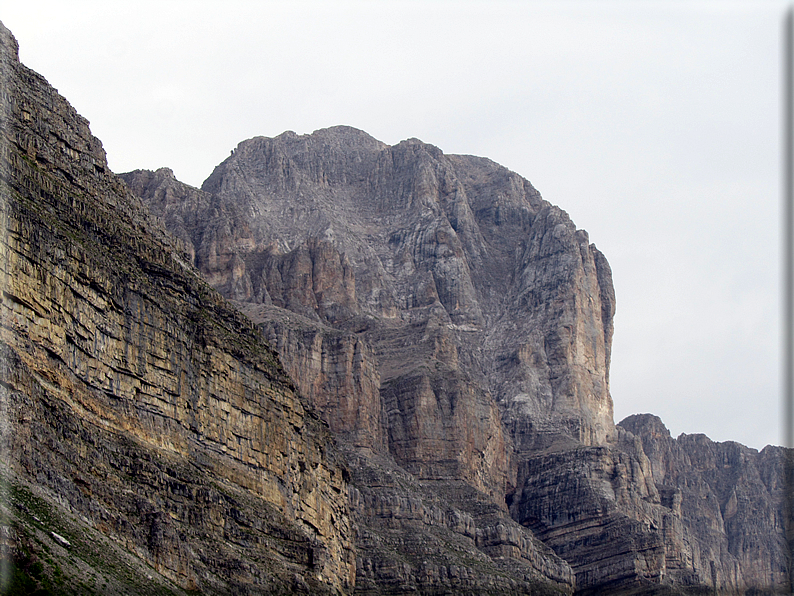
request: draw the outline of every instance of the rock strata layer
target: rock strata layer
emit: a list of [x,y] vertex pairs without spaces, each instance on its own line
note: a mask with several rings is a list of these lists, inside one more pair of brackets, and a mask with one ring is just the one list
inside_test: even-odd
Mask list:
[[113,175],[88,125],[42,77],[20,65],[11,33],[0,26],[0,212],[1,345],[0,414],[0,561],[10,593],[203,594],[331,593],[336,594],[786,594],[788,573],[783,477],[790,453],[771,446],[759,452],[734,443],[717,444],[700,435],[671,438],[659,419],[643,414],[613,425],[609,370],[615,299],[608,262],[562,210],[544,201],[528,181],[484,158],[448,155],[414,138],[390,147],[349,126],[243,141],[198,190],[179,182],[168,169]]
[[[724,594],[781,588],[785,571],[781,500],[747,490],[743,520],[759,507],[774,514],[738,556],[724,524],[712,533],[701,530],[716,516],[707,490],[683,510],[676,499],[695,480],[680,474],[672,480],[662,474],[652,442],[613,424],[609,369],[615,299],[608,262],[562,210],[544,201],[528,181],[484,158],[448,155],[414,138],[390,147],[350,127],[336,127],[301,136],[291,133],[243,141],[198,190],[177,182],[169,170],[135,171],[122,177],[187,245],[204,276],[263,328],[294,379],[364,469],[384,470],[380,457],[392,461],[415,482],[398,499],[386,477],[353,475],[354,494],[376,502],[415,498],[417,512],[428,507],[422,492],[462,481],[567,561],[577,594],[717,590]],[[451,542],[427,540],[425,549],[409,537],[428,531],[410,516],[386,515],[393,540],[384,542],[384,521],[376,508],[355,506],[358,546],[372,557],[359,557],[358,591],[392,593],[399,589],[453,589],[436,571],[421,571],[420,553],[449,556]],[[564,586],[564,576],[552,558],[539,566],[553,585]],[[761,475],[783,468],[770,456],[757,461]],[[408,561],[399,569],[385,559]],[[456,512],[466,508],[450,496]]]
[[619,424],[639,439],[648,458],[661,503],[669,510],[677,547],[675,556],[665,563],[671,573],[690,572],[694,580],[738,593],[764,593],[776,588],[780,593],[786,592],[788,567],[784,512],[786,449],[767,445],[761,452],[733,442],[715,443],[702,434],[689,435],[683,434],[674,439],[658,417],[648,414],[629,416]]
[[101,143],[91,135],[88,124],[44,79],[19,63],[14,37],[0,24],[0,185],[3,231],[0,242],[3,434],[4,477],[16,487],[31,483],[51,501],[134,553],[173,589],[217,593],[269,594],[278,591],[337,593],[351,590],[356,572],[345,467],[335,451],[327,427],[301,400],[274,352],[251,322],[230,306],[191,266],[192,255],[148,215],[146,208],[108,168]]

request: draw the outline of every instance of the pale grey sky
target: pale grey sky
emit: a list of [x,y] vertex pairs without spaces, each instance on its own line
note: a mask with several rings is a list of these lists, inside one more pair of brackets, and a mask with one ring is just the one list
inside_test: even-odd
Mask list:
[[783,440],[780,425],[781,75],[783,1],[608,1],[407,0],[86,2],[0,0],[0,18],[19,40],[21,61],[47,78],[92,124],[92,130],[103,142],[115,172],[169,166],[182,181],[198,186],[240,141],[257,135],[274,136],[288,129],[303,133],[338,124],[353,125],[390,144],[415,136],[445,151],[486,156],[528,178],[547,200],[562,207],[604,253],[612,266],[617,299],[611,385],[616,421],[634,412],[659,414],[673,434],[704,432],[716,441],[735,440],[756,448]]

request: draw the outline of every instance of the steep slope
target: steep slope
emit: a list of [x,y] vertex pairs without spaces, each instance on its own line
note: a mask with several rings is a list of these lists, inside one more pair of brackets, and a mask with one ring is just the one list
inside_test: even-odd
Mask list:
[[[3,478],[13,498],[4,507],[4,541],[10,534],[16,567],[57,593],[74,593],[77,587],[114,593],[159,593],[195,589],[203,593],[344,592],[352,588],[355,567],[345,468],[333,449],[327,427],[300,401],[293,385],[257,329],[234,309],[189,266],[190,254],[147,214],[147,210],[108,169],[101,143],[91,135],[87,123],[44,79],[19,63],[16,41],[0,24],[0,185],[3,231],[0,247],[2,282],[2,346]],[[113,557],[132,566],[125,580],[111,570]],[[47,543],[55,529],[70,534],[55,543]]]
[[[450,589],[449,576],[432,570],[424,559],[448,556],[455,539],[448,536],[443,547],[421,547],[410,536],[427,535],[435,505],[427,490],[443,496],[450,519],[465,519],[472,509],[493,511],[498,523],[473,515],[474,532],[463,530],[483,554],[494,546],[475,537],[500,534],[506,553],[541,540],[571,566],[577,593],[684,593],[715,589],[725,594],[781,589],[786,564],[779,522],[760,526],[776,536],[746,544],[741,557],[732,554],[728,536],[716,537],[698,530],[714,516],[708,506],[679,507],[672,486],[694,482],[683,474],[667,485],[643,439],[612,422],[609,369],[615,299],[608,262],[562,210],[544,201],[528,181],[484,158],[448,155],[415,139],[390,147],[350,127],[334,127],[303,136],[292,133],[243,141],[198,190],[179,183],[168,170],[131,172],[123,178],[185,242],[204,276],[263,328],[299,387],[309,396],[363,473],[352,473],[355,512],[359,558],[356,590],[362,593],[399,593],[401,589]],[[567,572],[552,556],[533,569],[563,587]],[[745,493],[750,504],[739,515],[747,520],[758,505],[782,520],[781,504]],[[759,464],[759,474],[773,478],[783,464],[768,458]],[[538,561],[543,548],[533,545],[523,559]]]
[[[352,476],[351,504],[357,524],[357,561],[356,594],[403,594],[407,590],[438,594],[457,593],[463,588],[473,593],[503,594],[522,593],[568,593],[574,580],[569,566],[508,516],[505,506],[497,506],[489,495],[460,480],[457,461],[452,457],[439,464],[434,453],[435,476],[432,486],[418,482],[394,461],[388,452],[388,418],[381,400],[381,375],[377,356],[365,333],[331,327],[305,307],[307,295],[314,299],[311,276],[321,277],[326,286],[345,286],[345,274],[333,275],[329,263],[346,261],[328,243],[306,242],[283,257],[275,257],[271,263],[284,283],[281,296],[292,296],[294,312],[270,303],[236,302],[254,320],[263,321],[262,327],[280,354],[301,391],[312,399],[345,445]],[[192,206],[216,201],[206,193],[179,183],[167,169],[152,172],[139,171],[122,176],[134,191],[150,198],[152,209],[164,215],[177,232],[182,223],[196,217]],[[206,221],[219,229],[232,230],[215,207]],[[438,411],[434,422],[456,433],[461,430]],[[375,318],[360,317],[352,323],[360,327],[373,323]],[[487,448],[499,448],[504,459],[506,446],[495,443]],[[411,330],[403,338],[408,344],[416,340]],[[471,483],[480,488],[488,486],[474,478]],[[474,437],[483,446],[490,437]],[[472,416],[465,408],[461,408],[463,416]],[[451,386],[457,381],[452,370]],[[273,283],[268,294],[276,294]]]
[[679,515],[686,541],[681,550],[683,558],[668,562],[668,568],[692,568],[712,576],[719,585],[734,585],[740,593],[762,592],[776,586],[783,592],[788,580],[783,510],[785,449],[768,446],[760,452],[733,442],[715,443],[703,435],[682,435],[674,439],[658,417],[648,414],[629,416],[619,424],[640,439],[653,471],[653,480],[665,504]]

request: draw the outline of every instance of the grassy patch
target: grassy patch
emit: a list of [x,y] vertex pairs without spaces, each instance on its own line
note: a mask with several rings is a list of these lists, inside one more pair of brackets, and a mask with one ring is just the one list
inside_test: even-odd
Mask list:
[[[159,596],[180,596],[186,593],[161,576],[144,561],[114,543],[105,536],[35,493],[28,485],[9,479],[9,474],[0,471],[0,519],[10,538],[10,548],[3,550],[6,582],[0,589],[1,595],[52,596],[107,594],[129,594]],[[63,545],[53,536],[53,532],[66,539],[70,546]]]

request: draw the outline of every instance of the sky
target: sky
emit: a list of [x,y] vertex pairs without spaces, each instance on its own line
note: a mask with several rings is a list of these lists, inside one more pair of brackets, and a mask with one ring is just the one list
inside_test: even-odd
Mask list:
[[785,3],[775,0],[729,1],[424,0],[154,1],[119,2],[0,0],[0,19],[19,40],[21,62],[44,76],[91,124],[92,131],[103,143],[113,172],[170,167],[181,181],[198,186],[241,140],[292,130],[300,134],[339,124],[354,126],[391,145],[414,136],[446,152],[486,156],[529,179],[547,201],[563,207],[611,262],[617,300],[610,383],[616,422],[633,413],[649,412],[660,416],[673,435],[703,433],[717,441],[733,440],[755,448],[782,443],[781,277],[782,271],[782,38]]

